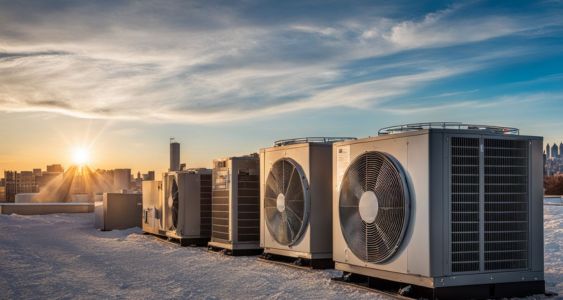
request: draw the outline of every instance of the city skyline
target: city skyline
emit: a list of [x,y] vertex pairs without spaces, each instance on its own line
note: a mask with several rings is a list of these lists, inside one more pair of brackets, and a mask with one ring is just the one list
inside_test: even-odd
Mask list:
[[544,144],[560,143],[563,139],[563,38],[563,6],[560,1],[543,1],[505,6],[483,2],[381,3],[373,2],[344,5],[337,2],[259,3],[169,2],[165,5],[124,1],[76,3],[60,1],[18,3],[0,0],[0,68],[5,76],[0,77],[0,170],[27,170],[53,163],[61,163],[67,168],[72,165],[72,150],[77,147],[90,148],[92,168],[166,171],[168,167],[168,140],[173,136],[182,144],[181,159],[189,167],[210,167],[213,159],[256,152],[280,139],[305,136],[374,136],[381,127],[414,122],[449,121],[519,127],[522,134],[545,136]]

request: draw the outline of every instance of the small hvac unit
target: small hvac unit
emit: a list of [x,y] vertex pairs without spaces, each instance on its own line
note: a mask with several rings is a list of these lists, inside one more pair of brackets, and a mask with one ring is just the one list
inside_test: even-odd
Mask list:
[[151,181],[142,181],[142,204],[143,208],[142,215],[142,230],[147,233],[156,234],[165,234],[160,232],[161,224],[160,226],[162,212],[163,198],[163,194],[162,181]]
[[95,203],[95,227],[103,231],[118,230],[141,226],[142,200],[142,194],[103,193],[103,200]]
[[294,259],[292,263],[306,263],[313,268],[322,268],[332,265],[332,239],[331,235],[332,213],[331,203],[332,195],[331,183],[332,157],[332,142],[348,138],[303,138],[275,142],[275,146],[260,150],[261,221],[260,228],[260,245],[264,250],[264,258],[285,258]]
[[212,187],[212,225],[211,240],[208,245],[212,249],[222,249],[231,255],[246,254],[255,254],[261,252],[259,235],[260,231],[260,218],[259,159],[258,154],[248,156],[234,157],[214,160]]
[[489,126],[467,125],[459,123],[423,123],[382,129],[377,137],[335,143],[333,158],[334,169],[333,226],[334,257],[336,269],[352,274],[398,283],[405,283],[417,289],[426,291],[429,298],[479,298],[519,296],[544,292],[543,270],[542,137],[520,136],[517,129]]
[[211,170],[207,169],[193,169],[195,170],[177,171],[165,173],[163,177],[163,189],[164,189],[162,209],[162,214],[159,226],[159,231],[169,238],[177,240],[183,245],[191,245],[206,246],[210,238],[211,226]]

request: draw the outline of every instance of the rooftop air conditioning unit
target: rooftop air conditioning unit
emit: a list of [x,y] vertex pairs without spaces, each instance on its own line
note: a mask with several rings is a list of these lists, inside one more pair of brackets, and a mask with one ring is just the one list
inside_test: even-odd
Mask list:
[[262,251],[259,244],[260,222],[259,156],[256,154],[252,155],[214,160],[212,188],[212,227],[211,240],[208,244],[210,248],[217,248],[225,250],[232,255],[245,254],[257,254]]
[[267,148],[260,151],[261,220],[260,233],[260,244],[264,249],[264,258],[289,258],[291,263],[306,264],[313,268],[320,268],[332,266],[332,239],[330,230],[332,222],[331,199],[332,142],[347,138],[304,138],[276,142],[274,147]]
[[518,129],[487,126],[466,125],[459,123],[426,123],[382,129],[377,137],[334,143],[333,159],[334,169],[333,227],[334,257],[336,269],[353,274],[407,284],[428,292],[429,298],[479,298],[519,296],[544,292],[543,254],[542,159],[542,137],[518,136]]
[[169,172],[164,174],[164,191],[162,209],[162,216],[159,226],[159,231],[164,233],[168,238],[177,240],[183,245],[191,245],[206,246],[209,240],[211,231],[211,170],[207,169],[192,169],[194,170],[178,171]]

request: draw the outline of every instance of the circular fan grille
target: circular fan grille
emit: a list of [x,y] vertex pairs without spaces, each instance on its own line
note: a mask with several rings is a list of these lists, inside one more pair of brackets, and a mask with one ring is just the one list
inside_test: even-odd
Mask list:
[[306,177],[297,163],[290,159],[285,158],[279,160],[274,163],[267,178],[264,197],[264,203],[267,227],[270,233],[277,242],[282,245],[292,245],[298,241],[306,227],[307,223],[309,208],[309,202]]
[[343,178],[339,198],[339,212],[342,231],[348,246],[355,255],[364,261],[374,263],[380,263],[390,259],[398,249],[402,240],[408,224],[410,203],[410,197],[407,184],[402,167],[392,156],[379,152],[366,152],[355,160],[348,168]]
[[170,197],[169,202],[171,210],[172,216],[172,224],[174,228],[177,228],[178,220],[179,204],[179,200],[178,185],[175,176],[171,176],[171,179],[172,183],[170,187]]

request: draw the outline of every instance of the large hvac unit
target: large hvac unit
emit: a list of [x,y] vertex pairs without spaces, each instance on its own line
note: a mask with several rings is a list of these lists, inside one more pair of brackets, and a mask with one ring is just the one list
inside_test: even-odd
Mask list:
[[168,172],[163,175],[163,195],[162,214],[159,226],[159,232],[163,232],[165,236],[179,241],[183,245],[193,245],[206,246],[210,238],[211,226],[211,170],[207,169],[195,169],[191,170]]
[[214,160],[212,187],[212,225],[211,240],[208,245],[212,248],[224,249],[229,253],[234,255],[243,254],[255,254],[261,250],[259,243],[260,221],[259,156],[256,154],[247,156],[235,157]]
[[520,136],[517,129],[456,123],[423,123],[384,128],[377,137],[335,143],[333,154],[334,173],[333,224],[334,259],[336,269],[353,274],[407,284],[427,292],[430,298],[479,298],[519,296],[544,292],[543,270],[542,137]]
[[260,246],[264,248],[264,257],[277,256],[298,259],[292,262],[308,262],[310,267],[319,268],[332,265],[332,238],[331,234],[332,214],[331,202],[332,196],[331,180],[332,160],[332,142],[346,138],[304,138],[276,142],[274,146],[260,151],[261,218],[260,235]]
[[142,218],[142,231],[153,234],[161,234],[160,230],[161,226],[160,223],[161,221],[163,200],[163,192],[162,181],[156,181],[154,180],[150,181],[142,181],[142,203],[143,207]]

